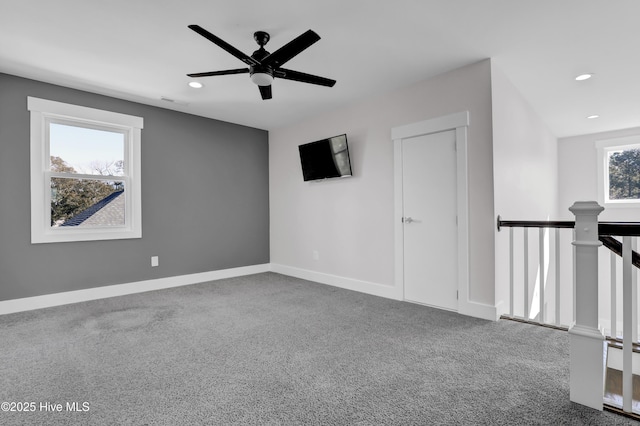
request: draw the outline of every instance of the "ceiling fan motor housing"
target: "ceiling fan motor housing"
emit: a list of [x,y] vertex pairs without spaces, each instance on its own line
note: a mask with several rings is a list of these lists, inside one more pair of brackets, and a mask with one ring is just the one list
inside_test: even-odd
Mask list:
[[[272,66],[260,64],[261,65],[251,65],[249,67],[251,79],[257,86],[270,86],[273,80],[273,70]],[[260,45],[260,49],[254,51],[251,57],[259,62],[261,62],[265,57],[269,56],[270,53],[264,49],[264,45],[269,39],[269,34],[259,31],[254,34],[255,39]]]

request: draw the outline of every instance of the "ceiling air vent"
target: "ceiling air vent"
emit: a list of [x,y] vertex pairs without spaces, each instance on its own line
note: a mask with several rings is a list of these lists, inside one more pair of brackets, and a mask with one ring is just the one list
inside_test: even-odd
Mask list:
[[189,104],[185,102],[179,101],[177,101],[173,99],[165,97],[163,97],[159,98],[163,101],[164,101],[172,103],[183,106],[188,106]]

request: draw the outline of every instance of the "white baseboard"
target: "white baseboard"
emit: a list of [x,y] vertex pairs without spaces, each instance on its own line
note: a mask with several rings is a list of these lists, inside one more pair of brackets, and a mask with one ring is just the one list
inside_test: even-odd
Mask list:
[[222,279],[271,271],[269,263],[249,266],[178,276],[155,279],[131,283],[112,285],[80,290],[10,300],[0,301],[0,315],[87,301],[150,291],[200,283]]
[[[271,263],[271,271],[285,275],[291,276],[341,288],[396,300],[403,300],[402,290],[399,288],[355,279],[348,278],[277,264]],[[461,301],[458,308],[458,313],[483,319],[494,321],[498,320],[497,311],[497,307],[476,302],[471,301],[465,302]]]
[[481,303],[470,301],[465,301],[467,302],[460,301],[458,308],[458,313],[465,315],[488,320],[493,321],[497,321],[499,317],[498,312],[498,307]]
[[[397,300],[403,300],[401,289],[392,286],[339,276],[272,263],[205,272],[122,284],[112,285],[74,291],[10,300],[0,301],[0,315],[94,300],[194,284],[223,279],[271,271],[277,273],[376,296]],[[495,321],[497,317],[497,311],[496,307],[473,302],[466,302],[459,305],[458,313],[462,314]]]
[[376,283],[333,275],[284,265],[271,263],[271,271],[277,273],[333,286],[345,289],[387,298],[398,300],[403,299],[398,289],[394,287]]

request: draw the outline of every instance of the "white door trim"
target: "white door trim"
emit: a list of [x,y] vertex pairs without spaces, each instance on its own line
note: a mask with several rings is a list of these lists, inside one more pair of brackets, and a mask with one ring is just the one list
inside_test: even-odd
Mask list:
[[457,204],[458,226],[457,238],[458,242],[458,312],[467,313],[471,310],[469,304],[469,268],[468,185],[467,162],[467,128],[469,124],[469,111],[465,111],[393,128],[391,132],[394,148],[394,198],[395,270],[395,286],[398,290],[398,295],[404,296],[404,252],[402,219],[403,215],[403,182],[402,139],[451,130],[456,130],[457,174]]

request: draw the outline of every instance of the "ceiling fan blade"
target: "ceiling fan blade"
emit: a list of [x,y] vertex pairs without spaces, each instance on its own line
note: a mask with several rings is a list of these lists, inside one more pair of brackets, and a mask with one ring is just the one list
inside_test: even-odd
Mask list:
[[310,29],[304,33],[269,55],[262,60],[262,64],[277,67],[285,63],[319,40],[320,40],[320,36]]
[[259,65],[260,63],[223,40],[197,25],[189,25],[188,28],[189,28],[202,36],[206,38],[226,51],[250,66]]
[[280,78],[296,81],[313,84],[331,87],[335,86],[336,80],[331,79],[291,70],[280,68],[274,72],[274,76]]
[[271,85],[267,86],[258,86],[263,100],[271,99],[272,97],[272,89]]
[[247,68],[244,68],[240,69],[236,69],[217,71],[208,72],[196,73],[187,74],[188,77],[203,77],[223,75],[239,74],[244,73],[249,73],[249,69]]

